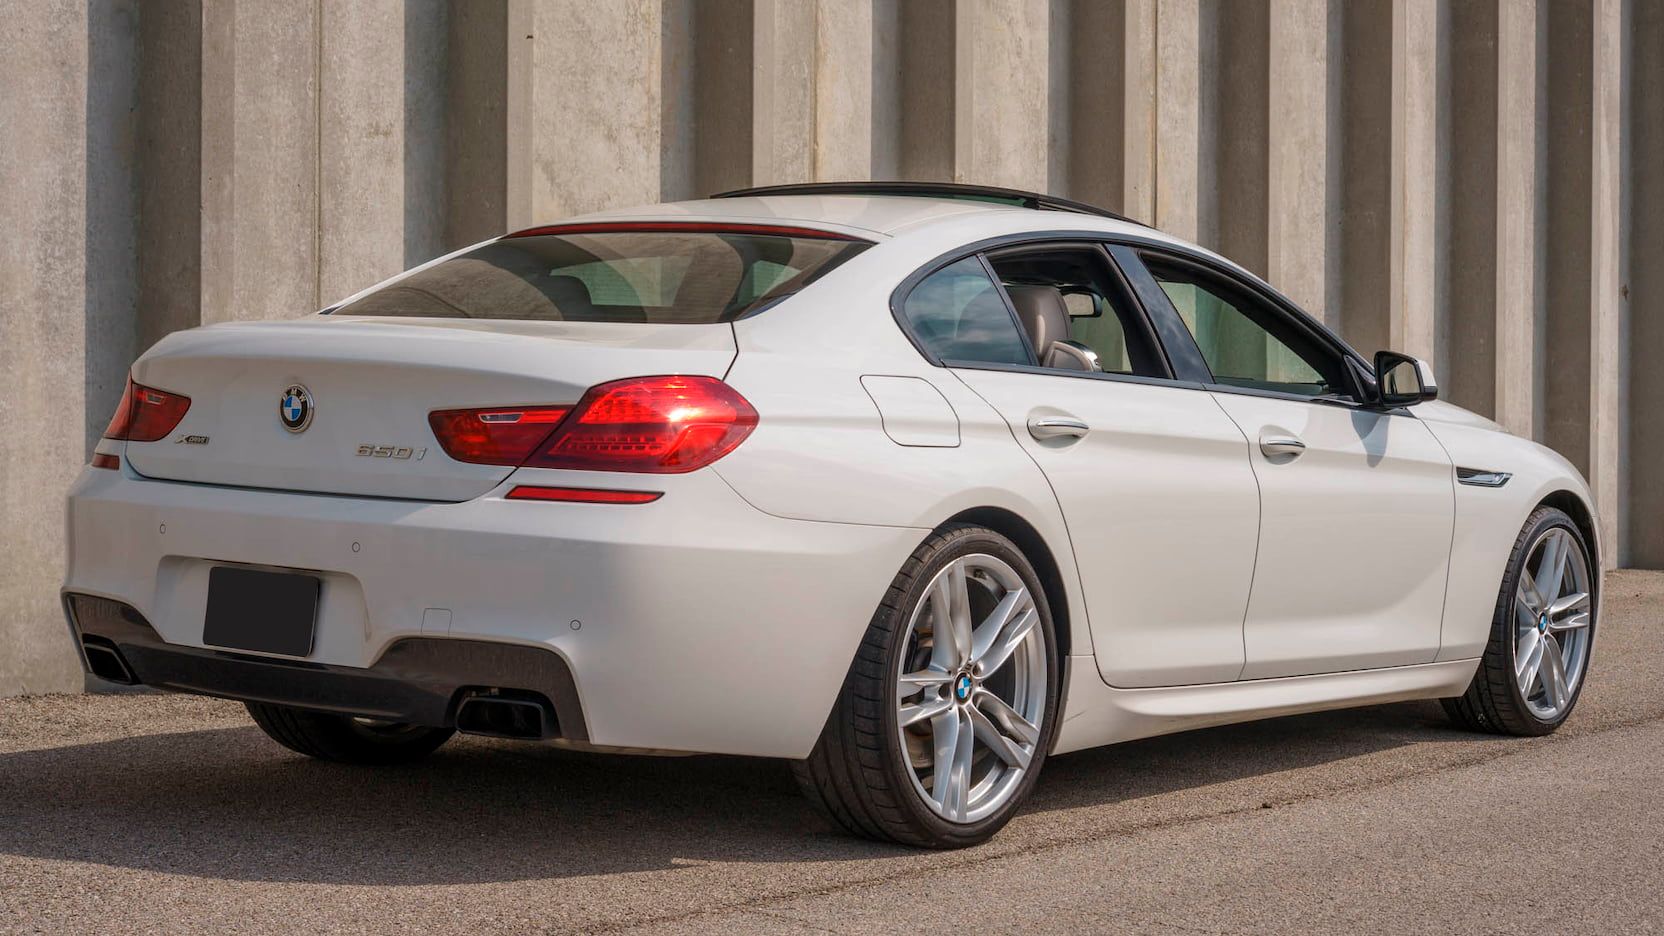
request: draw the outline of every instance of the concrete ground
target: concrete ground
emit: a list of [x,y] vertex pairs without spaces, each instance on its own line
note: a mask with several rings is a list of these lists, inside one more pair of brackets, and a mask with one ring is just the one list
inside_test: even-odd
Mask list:
[[0,699],[0,932],[722,932],[726,933],[1089,932],[1648,932],[1664,929],[1664,593],[1664,574],[1623,572],[1609,576],[1607,611],[1588,688],[1567,727],[1550,739],[1501,739],[1452,730],[1435,704],[1403,704],[1203,731],[1055,758],[1029,805],[989,846],[956,853],[916,853],[838,836],[806,808],[782,763],[731,758],[609,758],[459,738],[419,769],[363,770],[311,762],[271,744],[233,703],[154,694]]

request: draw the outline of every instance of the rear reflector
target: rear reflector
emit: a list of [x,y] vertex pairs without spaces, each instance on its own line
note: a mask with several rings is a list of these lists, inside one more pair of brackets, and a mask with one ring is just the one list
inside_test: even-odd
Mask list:
[[657,473],[680,473],[692,471],[718,460],[739,445],[757,425],[757,413],[741,395],[719,379],[703,376],[662,376],[621,380],[592,387],[544,445],[525,464],[530,467]]
[[440,445],[451,458],[466,463],[512,466],[519,466],[544,442],[570,409],[564,406],[532,406],[528,407],[503,407],[435,411],[429,414],[430,425]]
[[136,384],[129,376],[120,402],[104,434],[104,438],[121,441],[152,442],[166,437],[181,421],[192,403],[188,397]]
[[630,491],[521,485],[514,488],[506,495],[507,499],[606,504],[634,504],[649,503],[662,497],[662,492]]
[[119,469],[120,465],[119,457],[115,455],[102,453],[95,453],[92,458],[90,467],[108,469]]

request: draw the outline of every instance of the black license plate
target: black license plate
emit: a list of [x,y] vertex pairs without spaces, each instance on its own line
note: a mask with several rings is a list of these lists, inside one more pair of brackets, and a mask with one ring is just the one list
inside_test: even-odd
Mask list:
[[314,576],[217,566],[210,570],[207,605],[203,641],[211,646],[306,657],[312,650],[321,581]]

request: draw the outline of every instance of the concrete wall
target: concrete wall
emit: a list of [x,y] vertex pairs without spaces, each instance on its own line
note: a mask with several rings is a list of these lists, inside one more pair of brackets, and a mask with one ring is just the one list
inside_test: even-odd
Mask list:
[[1436,360],[1450,398],[1562,450],[1591,478],[1615,562],[1664,568],[1664,484],[1649,470],[1664,454],[1664,250],[1664,6],[1652,0],[952,0],[310,0],[25,0],[0,26],[0,424],[0,694],[80,686],[57,610],[62,495],[113,408],[127,361],[167,332],[203,322],[300,314],[443,250],[536,220],[756,183],[855,178],[951,179],[1047,190],[1114,208],[1223,251],[1265,275],[1368,352],[1389,345]]

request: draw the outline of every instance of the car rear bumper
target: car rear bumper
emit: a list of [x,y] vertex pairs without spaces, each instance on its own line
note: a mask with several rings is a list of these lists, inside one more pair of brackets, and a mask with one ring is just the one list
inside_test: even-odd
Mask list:
[[135,608],[111,599],[70,593],[65,596],[69,619],[93,672],[109,680],[169,690],[291,706],[317,711],[437,727],[454,727],[458,702],[470,691],[495,690],[533,694],[548,704],[555,716],[548,736],[587,742],[587,728],[571,671],[559,653],[534,646],[452,638],[399,638],[367,669],[167,644]]
[[[606,746],[798,757],[811,750],[874,609],[922,530],[781,519],[755,510],[710,471],[664,479],[665,497],[644,505],[554,504],[504,500],[503,490],[463,503],[424,503],[214,487],[143,479],[126,468],[87,470],[70,494],[67,595],[111,599],[132,610],[70,613],[75,634],[114,645],[137,681],[163,688],[426,724],[451,725],[460,692],[481,687],[540,693],[554,706],[559,736]],[[202,642],[209,569],[223,564],[307,572],[323,580],[313,651],[303,658],[224,650]],[[521,472],[516,480],[618,487],[617,480],[569,473],[543,480]]]

